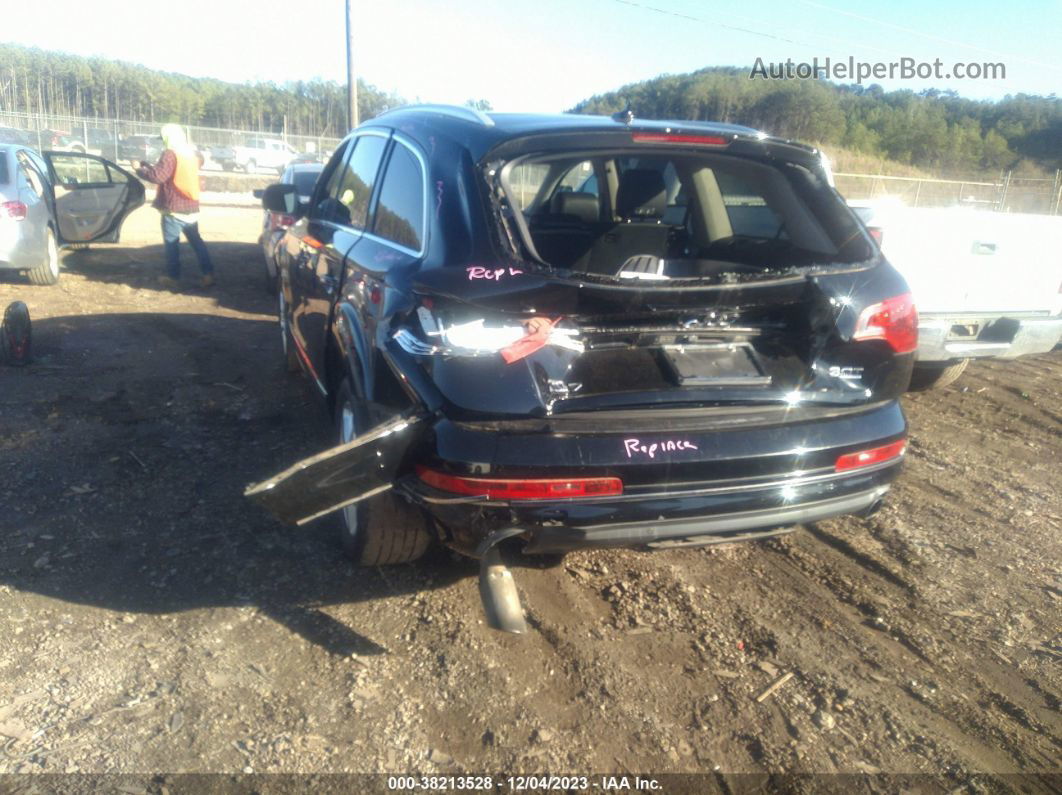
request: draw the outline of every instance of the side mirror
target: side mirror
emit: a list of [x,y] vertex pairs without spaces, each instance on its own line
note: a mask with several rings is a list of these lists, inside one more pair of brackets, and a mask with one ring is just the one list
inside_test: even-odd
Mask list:
[[295,215],[298,204],[295,185],[286,184],[273,184],[266,188],[262,196],[262,205],[266,210],[291,215]]
[[255,189],[251,192],[255,198],[260,200],[263,199],[264,193],[264,189]]

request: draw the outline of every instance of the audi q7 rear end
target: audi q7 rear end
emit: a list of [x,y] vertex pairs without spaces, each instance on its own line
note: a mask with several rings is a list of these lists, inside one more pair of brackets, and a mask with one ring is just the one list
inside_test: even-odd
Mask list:
[[373,313],[371,340],[351,345],[384,366],[372,369],[370,392],[390,377],[399,400],[392,421],[250,490],[278,514],[294,521],[382,492],[417,507],[443,543],[483,556],[504,539],[519,538],[526,553],[558,552],[589,546],[675,547],[768,536],[800,523],[876,509],[900,467],[907,429],[898,401],[910,377],[918,323],[908,290],[836,191],[817,151],[740,127],[580,117],[541,117],[414,109],[384,115],[369,125],[418,154],[424,173],[425,228],[418,245],[391,256],[385,242],[402,234],[403,220],[374,198],[375,216],[349,251],[345,273],[370,300],[338,299],[332,316],[340,349],[365,312]]

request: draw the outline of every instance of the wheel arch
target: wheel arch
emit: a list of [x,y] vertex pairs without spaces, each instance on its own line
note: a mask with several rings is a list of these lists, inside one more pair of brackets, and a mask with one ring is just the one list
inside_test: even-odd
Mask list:
[[371,353],[353,308],[340,304],[336,309],[326,349],[325,360],[326,386],[332,403],[339,386],[344,378],[350,377],[355,388],[359,387],[364,398],[371,401],[375,394],[375,387]]

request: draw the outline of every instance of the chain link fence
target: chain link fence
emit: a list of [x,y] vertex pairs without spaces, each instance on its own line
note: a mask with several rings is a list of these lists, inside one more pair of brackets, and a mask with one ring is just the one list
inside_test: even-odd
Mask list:
[[1031,178],[1015,177],[1008,171],[999,180],[985,181],[983,177],[968,180],[936,179],[843,173],[834,174],[838,191],[849,199],[871,199],[889,196],[899,198],[906,206],[917,207],[969,206],[1005,212],[1059,215],[1062,199],[1062,169],[1053,178]]
[[[138,137],[158,138],[162,122],[144,122],[0,111],[0,143],[18,143],[42,150],[46,149],[88,152],[119,162],[135,159],[144,159],[143,148],[137,151],[133,145]],[[209,154],[211,147],[246,146],[256,139],[281,139],[297,151],[326,159],[341,141],[335,137],[289,135],[282,131],[260,131],[184,126],[191,142]],[[211,163],[208,155],[207,168],[221,164]]]

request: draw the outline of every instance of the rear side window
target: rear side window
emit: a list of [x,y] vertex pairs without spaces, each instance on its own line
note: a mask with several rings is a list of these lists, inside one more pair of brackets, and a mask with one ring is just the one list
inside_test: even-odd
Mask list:
[[10,180],[8,161],[8,154],[5,152],[0,153],[0,185],[6,185]]
[[98,185],[111,183],[106,165],[102,161],[76,155],[66,155],[57,153],[51,155],[51,163],[59,183],[66,186],[81,185]]
[[393,149],[381,187],[380,196],[376,211],[373,230],[376,235],[414,251],[419,251],[424,237],[424,176],[419,160],[405,145],[397,142]]
[[734,236],[768,239],[785,239],[786,235],[783,221],[768,204],[760,189],[748,180],[722,170],[717,169],[715,174],[724,205]]
[[359,229],[365,229],[370,200],[384,150],[387,142],[386,138],[374,135],[364,135],[356,139],[355,149],[346,164],[340,180],[336,196],[349,215],[349,225]]

